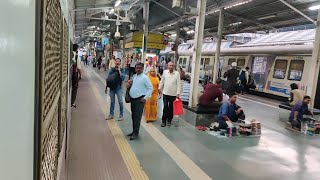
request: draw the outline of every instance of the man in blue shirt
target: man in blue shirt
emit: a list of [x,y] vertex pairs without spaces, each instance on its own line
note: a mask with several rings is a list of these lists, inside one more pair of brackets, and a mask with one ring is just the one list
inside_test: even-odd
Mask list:
[[133,76],[132,81],[132,82],[128,81],[127,87],[131,87],[129,92],[131,99],[131,109],[133,125],[133,132],[127,135],[130,136],[130,140],[134,140],[138,137],[140,125],[144,107],[144,105],[146,101],[151,95],[153,91],[153,87],[148,76],[143,73],[144,65],[143,63],[138,63],[135,65],[135,69],[136,75]]
[[236,104],[237,98],[237,94],[235,93],[230,93],[229,97],[229,101],[223,103],[219,110],[218,118],[219,124],[219,129],[226,129],[228,126],[227,122],[231,122],[230,123],[239,121],[237,120],[240,119],[244,119],[244,114],[241,108],[241,107]]
[[297,128],[300,129],[301,127],[301,122],[303,119],[303,115],[308,115],[308,114],[312,115],[312,114],[308,109],[308,104],[310,103],[311,99],[311,97],[309,96],[304,96],[303,100],[295,104],[291,111],[289,118],[289,122],[291,123],[293,128]]
[[123,95],[122,88],[122,83],[125,78],[125,72],[123,68],[120,68],[121,60],[118,58],[115,63],[115,67],[110,69],[106,84],[106,89],[105,91],[107,95],[107,89],[109,86],[110,92],[110,100],[111,100],[109,116],[105,119],[108,120],[114,119],[114,115],[115,99],[115,95],[117,95],[117,98],[119,103],[120,113],[118,121],[119,119],[119,121],[123,120],[123,108],[122,93]]

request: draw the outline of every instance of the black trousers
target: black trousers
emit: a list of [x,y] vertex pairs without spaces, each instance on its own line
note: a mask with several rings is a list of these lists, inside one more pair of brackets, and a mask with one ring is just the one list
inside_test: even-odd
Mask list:
[[140,101],[140,99],[132,99],[131,104],[132,123],[133,125],[133,133],[137,135],[139,134],[140,125],[141,123],[141,119],[143,114],[144,106],[145,104]]
[[72,86],[71,99],[71,104],[74,104],[76,99],[77,94],[78,86]]
[[173,103],[176,98],[176,96],[172,96],[166,95],[164,93],[163,98],[164,108],[163,110],[162,123],[171,122],[173,118]]

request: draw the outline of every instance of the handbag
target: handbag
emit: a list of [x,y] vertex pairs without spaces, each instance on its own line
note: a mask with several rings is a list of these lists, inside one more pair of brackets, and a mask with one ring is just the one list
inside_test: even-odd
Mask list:
[[182,102],[180,98],[177,98],[173,103],[173,114],[176,115],[180,115],[184,114],[183,106]]
[[126,89],[125,98],[125,102],[127,103],[131,103],[131,98],[130,93],[129,93],[133,82],[134,76],[132,79],[131,85]]

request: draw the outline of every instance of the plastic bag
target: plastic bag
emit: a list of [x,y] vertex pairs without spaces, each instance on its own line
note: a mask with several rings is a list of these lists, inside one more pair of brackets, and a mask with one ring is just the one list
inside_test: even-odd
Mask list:
[[173,103],[173,114],[175,115],[179,115],[184,114],[183,106],[182,102],[180,98],[177,98]]

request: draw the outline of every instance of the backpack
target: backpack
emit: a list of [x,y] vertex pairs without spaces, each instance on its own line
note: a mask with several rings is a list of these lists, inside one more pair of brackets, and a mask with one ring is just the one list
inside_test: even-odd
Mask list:
[[114,73],[109,74],[106,80],[107,86],[108,88],[109,86],[110,90],[114,90],[118,87],[120,80],[120,75],[118,71],[117,70],[113,72]]
[[242,69],[239,77],[239,80],[243,81],[246,80],[246,76],[245,75],[246,71],[243,70]]

